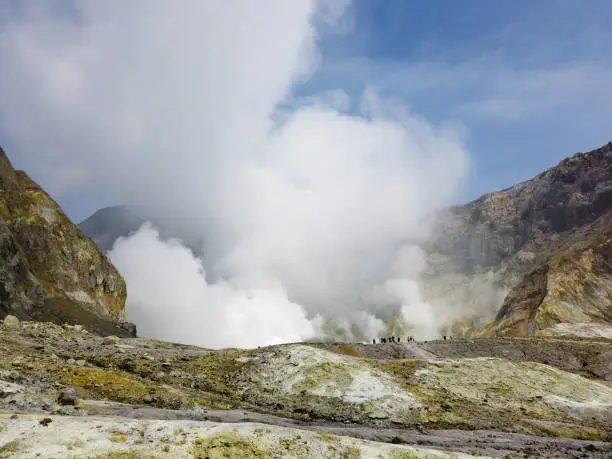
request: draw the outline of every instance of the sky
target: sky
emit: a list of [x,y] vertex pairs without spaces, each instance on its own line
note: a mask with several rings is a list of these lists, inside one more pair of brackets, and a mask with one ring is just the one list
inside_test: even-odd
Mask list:
[[373,85],[403,101],[417,113],[432,121],[453,121],[465,125],[468,135],[468,146],[474,165],[469,186],[457,200],[473,199],[484,193],[503,188],[532,177],[570,154],[592,150],[612,140],[609,120],[612,113],[612,57],[608,45],[612,40],[612,3],[605,1],[540,0],[535,2],[507,0],[491,1],[484,0],[446,1],[363,0],[355,2],[354,27],[347,35],[331,37],[324,45],[324,62],[314,80],[303,88],[307,93],[312,87],[332,89],[338,80],[358,90],[365,84]]
[[503,297],[492,285],[474,285],[474,293],[480,300],[426,297],[421,274],[428,264],[420,243],[432,233],[432,212],[529,178],[574,152],[587,151],[608,142],[612,109],[610,41],[611,3],[600,1],[515,1],[269,0],[254,2],[235,0],[28,1],[0,0],[0,141],[16,167],[24,169],[60,203],[74,221],[80,221],[102,206],[121,203],[144,206],[155,221],[171,222],[179,235],[202,244],[202,251],[194,253],[179,240],[163,238],[151,223],[116,243],[108,256],[125,278],[128,286],[127,314],[144,336],[213,347],[262,345],[324,337],[362,340],[397,331],[423,339],[444,335],[457,319],[496,312]]
[[[473,199],[486,192],[504,188],[533,176],[571,154],[596,148],[612,139],[608,120],[612,114],[612,57],[606,45],[612,41],[612,4],[605,0],[542,0],[535,2],[504,0],[467,0],[460,2],[452,0],[355,0],[340,30],[320,36],[321,63],[309,80],[294,88],[294,96],[301,97],[341,88],[353,97],[369,85],[407,105],[413,111],[433,122],[455,123],[465,127],[468,147],[473,163],[469,183],[455,196],[458,203]],[[55,196],[75,222],[84,219],[101,206],[119,203],[113,193],[82,191],[61,194]],[[10,133],[9,112],[0,114],[0,143],[17,166],[29,170],[44,185],[46,176],[32,164],[32,157],[23,153],[24,146]],[[26,1],[0,0],[0,28],[22,19]],[[56,14],[76,18],[75,7],[71,1],[57,0],[51,3]],[[2,59],[0,70],[12,62]]]

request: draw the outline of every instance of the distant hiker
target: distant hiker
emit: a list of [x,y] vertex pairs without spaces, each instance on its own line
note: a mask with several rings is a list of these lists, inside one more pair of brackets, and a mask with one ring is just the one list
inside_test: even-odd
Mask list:
[[382,338],[380,339],[381,343],[386,343],[386,339],[384,338]]
[[376,339],[375,338],[372,340],[373,344],[376,344]]
[[445,342],[447,338],[445,334],[443,337],[443,338]]
[[397,341],[399,344],[400,340],[400,337],[397,337]]

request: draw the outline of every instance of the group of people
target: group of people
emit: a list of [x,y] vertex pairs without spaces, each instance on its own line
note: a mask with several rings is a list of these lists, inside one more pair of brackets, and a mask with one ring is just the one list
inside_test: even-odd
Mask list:
[[[381,343],[399,343],[401,339],[399,338],[401,337],[390,336],[392,337],[384,338],[380,338],[379,341]],[[414,337],[410,336],[408,336],[406,340],[407,341],[409,342],[414,341]],[[376,344],[376,340],[375,338],[372,340],[373,344]]]
[[[392,337],[384,338],[379,338],[379,343],[399,343],[400,341],[400,337],[390,336]],[[406,340],[407,342],[411,342],[415,341],[414,337],[412,336],[408,336]],[[448,339],[453,340],[452,336],[443,335],[443,340],[446,341],[448,337]],[[375,337],[372,341],[373,344],[376,344],[376,340]]]

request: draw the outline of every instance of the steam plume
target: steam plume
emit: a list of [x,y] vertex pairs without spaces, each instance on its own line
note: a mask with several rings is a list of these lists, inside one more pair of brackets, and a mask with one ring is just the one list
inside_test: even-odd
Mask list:
[[332,28],[339,24],[348,2],[267,0],[265,15],[257,2],[225,1],[162,2],[149,1],[123,3],[120,11],[108,2],[75,2],[76,20],[35,3],[20,22],[7,24],[0,46],[0,60],[11,63],[0,75],[0,113],[6,130],[35,171],[45,170],[46,187],[60,195],[88,189],[99,195],[111,190],[126,203],[139,204],[201,240],[203,256],[199,258],[177,240],[162,240],[150,224],[116,243],[109,256],[129,282],[128,314],[143,335],[209,346],[250,346],[307,339],[326,333],[366,340],[383,332],[386,319],[399,310],[404,327],[414,327],[422,337],[438,332],[435,310],[420,297],[419,276],[424,260],[413,244],[428,234],[422,218],[450,201],[467,170],[468,160],[461,130],[446,126],[435,126],[392,99],[382,97],[370,88],[353,99],[340,88],[332,94],[318,95],[292,103],[292,89],[314,72],[321,55],[317,47],[318,27]]

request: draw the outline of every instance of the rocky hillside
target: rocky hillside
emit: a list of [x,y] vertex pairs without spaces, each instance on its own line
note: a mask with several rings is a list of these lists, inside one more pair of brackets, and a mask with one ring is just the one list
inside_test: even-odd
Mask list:
[[73,224],[54,200],[23,171],[15,171],[5,153],[0,148],[0,317],[11,314],[23,319],[80,324],[95,332],[127,335],[136,333],[133,325],[125,323],[126,285],[122,277],[96,245]]
[[488,456],[496,457],[610,457],[612,447],[612,340],[489,339],[381,344],[291,344],[253,349],[211,350],[141,338],[98,337],[77,326],[22,321],[8,317],[0,327],[0,457],[261,457],[338,458],[383,457],[395,458]]
[[612,215],[606,214],[592,223],[571,234],[553,254],[529,273],[510,291],[494,321],[479,332],[479,336],[506,335],[522,336],[529,335],[567,335],[612,337]]
[[[476,303],[473,308],[474,316],[497,312],[494,322],[480,332],[485,335],[498,334],[521,335],[568,333],[582,335],[586,333],[612,336],[612,292],[609,239],[612,228],[612,142],[590,153],[578,153],[532,179],[505,190],[488,194],[464,206],[456,207],[439,216],[435,237],[428,248],[430,269],[426,276],[431,287],[429,295]],[[480,323],[470,317],[455,324],[455,334],[469,332]],[[478,285],[495,285],[496,294],[483,295]],[[444,279],[444,291],[436,288],[438,279]]]

